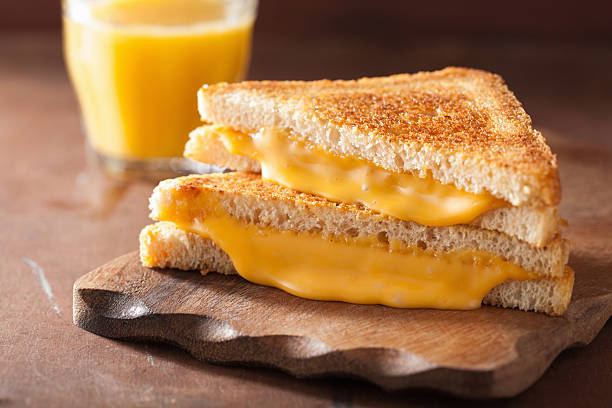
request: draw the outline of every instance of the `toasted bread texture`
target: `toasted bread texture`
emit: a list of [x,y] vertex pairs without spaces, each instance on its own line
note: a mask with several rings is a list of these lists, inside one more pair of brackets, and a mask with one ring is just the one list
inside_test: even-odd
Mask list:
[[311,194],[301,193],[274,183],[265,181],[257,174],[242,172],[220,174],[194,175],[162,181],[155,189],[150,199],[151,219],[177,222],[173,219],[164,219],[160,214],[175,214],[194,223],[202,222],[213,209],[212,205],[217,206],[230,216],[247,223],[282,230],[319,233],[326,237],[332,236],[371,237],[376,236],[382,242],[398,241],[410,247],[429,248],[438,251],[450,251],[463,248],[486,251],[502,257],[538,275],[556,277],[563,275],[569,252],[568,243],[558,236],[543,247],[538,248],[509,235],[468,225],[458,225],[443,227],[429,227],[413,222],[400,220],[380,214],[358,204],[338,203]]
[[435,179],[474,193],[488,192],[515,205],[556,205],[561,197],[556,159],[540,133],[533,129],[530,118],[499,76],[479,70],[452,67],[438,71],[345,81],[267,81],[205,86],[198,91],[200,116],[206,122],[225,125],[246,133],[268,126],[280,127],[291,133],[301,142],[337,155],[358,157],[393,172],[430,172]]
[[[491,210],[474,220],[471,225],[502,232],[527,242],[536,247],[543,247],[559,233],[559,218],[556,206],[509,206]],[[185,157],[204,163],[212,163],[233,170],[246,171],[258,173],[262,170],[259,162],[251,158],[232,154],[228,152],[223,143],[217,138],[213,132],[207,132],[203,126],[191,132],[189,140],[185,148]]]
[[141,231],[139,239],[140,243],[140,258],[143,265],[149,267],[172,268],[184,270],[200,270],[203,274],[212,271],[224,274],[232,274],[236,273],[230,257],[210,239],[206,239],[197,234],[181,230],[172,223],[168,222],[159,222],[147,226]]
[[[199,270],[203,274],[210,272],[216,272],[224,274],[236,274],[235,269],[229,256],[211,240],[190,232],[184,231],[169,222],[159,222],[145,227],[140,233],[140,257],[144,266],[150,267],[173,268],[187,270]],[[523,310],[530,310],[555,315],[563,314],[569,303],[572,291],[574,275],[572,269],[566,268],[560,277],[521,281],[509,280],[495,287],[485,296],[483,303],[509,308],[517,308]]]

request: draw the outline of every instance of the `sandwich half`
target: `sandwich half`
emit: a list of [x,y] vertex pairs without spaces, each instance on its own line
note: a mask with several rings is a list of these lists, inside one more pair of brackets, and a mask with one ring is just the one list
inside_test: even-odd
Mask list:
[[478,308],[484,299],[485,303],[553,314],[562,314],[570,299],[573,283],[573,272],[567,267],[568,245],[558,237],[540,249],[503,233],[470,226],[432,227],[383,215],[358,204],[334,202],[318,196],[299,192],[264,180],[255,173],[235,172],[222,174],[194,175],[160,182],[150,199],[151,217],[159,222],[143,229],[140,236],[140,254],[143,265],[230,274],[237,273],[254,283],[276,287],[295,295],[311,299],[342,301],[367,304],[381,304],[396,307],[418,307],[464,310]]
[[208,86],[199,91],[199,110],[205,125],[193,132],[186,146],[185,157],[237,171],[233,174],[192,176],[161,182],[151,198],[152,218],[161,222],[145,228],[141,235],[141,258],[144,265],[229,273],[236,272],[252,282],[273,286],[305,298],[381,304],[398,307],[425,307],[468,310],[485,303],[555,314],[564,313],[571,296],[574,274],[567,266],[568,244],[561,236],[557,207],[561,196],[556,159],[520,104],[498,76],[481,71],[459,68],[448,68],[437,72],[343,81],[249,82]]
[[279,82],[269,81],[205,86],[198,92],[200,116],[208,125],[193,131],[184,154],[194,160],[237,170],[260,172],[264,178],[297,190],[316,194],[335,201],[360,203],[384,214],[430,226],[470,224],[507,233],[539,247],[544,245],[558,234],[559,219],[557,209],[561,196],[556,159],[540,133],[533,129],[530,118],[499,76],[472,69],[448,68],[437,72],[399,75],[350,81]]

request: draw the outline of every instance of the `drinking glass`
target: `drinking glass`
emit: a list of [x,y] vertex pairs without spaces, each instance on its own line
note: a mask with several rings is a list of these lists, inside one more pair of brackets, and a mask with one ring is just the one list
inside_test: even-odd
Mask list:
[[151,178],[161,178],[172,172],[188,170],[189,162],[181,157],[189,132],[200,123],[197,111],[196,91],[205,84],[243,80],[249,63],[252,31],[257,5],[257,0],[63,0],[64,52],[67,68],[79,101],[88,146],[103,168],[115,174]]

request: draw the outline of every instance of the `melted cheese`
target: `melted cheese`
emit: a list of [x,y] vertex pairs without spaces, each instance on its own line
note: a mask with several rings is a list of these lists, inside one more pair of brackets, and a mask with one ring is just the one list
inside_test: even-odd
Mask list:
[[162,210],[157,214],[160,220],[175,222],[181,228],[211,239],[229,255],[238,273],[253,283],[275,287],[297,296],[310,299],[340,301],[363,304],[380,304],[401,308],[428,308],[464,310],[478,308],[483,298],[492,288],[508,279],[533,279],[537,277],[520,267],[497,256],[483,251],[464,249],[446,253],[406,246],[400,242],[382,242],[375,237],[365,238],[326,238],[319,234],[275,230],[244,223],[217,211],[208,214],[206,218],[191,219],[170,209]]
[[430,226],[443,226],[469,223],[482,214],[492,209],[506,205],[504,201],[498,199],[488,194],[475,194],[460,190],[453,185],[443,184],[429,177],[421,178],[409,173],[393,173],[362,160],[348,157],[339,157],[320,150],[308,148],[301,143],[291,139],[290,135],[276,128],[265,128],[252,136],[223,127],[210,126],[207,131],[214,132],[230,153],[250,157],[260,162],[262,169],[262,177],[297,190],[319,195],[335,201],[361,203],[369,208],[400,219],[413,221]]

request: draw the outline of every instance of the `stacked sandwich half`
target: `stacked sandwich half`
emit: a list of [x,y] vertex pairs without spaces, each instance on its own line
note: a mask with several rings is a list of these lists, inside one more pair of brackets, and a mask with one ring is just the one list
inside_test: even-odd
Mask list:
[[471,69],[449,68],[435,72],[346,81],[248,82],[207,86],[199,91],[199,110],[205,125],[192,132],[184,154],[190,159],[235,170],[229,173],[186,176],[161,182],[150,199],[151,217],[158,222],[145,228],[140,235],[140,254],[143,265],[229,274],[237,273],[253,283],[272,286],[304,298],[405,307],[473,310],[483,303],[556,315],[564,313],[571,297],[574,275],[567,265],[569,248],[560,234],[557,207],[561,196],[556,159],[515,97],[497,75]]

